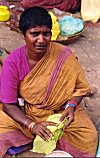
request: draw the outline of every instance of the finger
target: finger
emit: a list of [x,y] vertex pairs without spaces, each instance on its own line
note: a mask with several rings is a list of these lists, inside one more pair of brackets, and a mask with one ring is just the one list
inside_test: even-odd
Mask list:
[[71,124],[71,121],[69,121],[64,125],[63,130],[65,130],[65,128]]
[[48,121],[47,123],[46,121],[46,126],[50,125],[53,126],[58,126],[60,124]]
[[45,131],[42,131],[42,135],[44,136],[47,141],[50,141],[48,140],[52,139],[52,134],[50,132],[50,134]]
[[66,118],[68,114],[63,113],[60,119],[61,123],[65,118],[65,116]]
[[46,133],[43,134],[47,135],[47,136],[49,139],[52,138],[52,133],[48,128],[44,127],[42,127],[42,131]]
[[42,133],[37,134],[45,141],[47,141],[47,140]]
[[68,126],[74,121],[74,117],[70,117],[68,120],[67,124],[66,122],[63,128],[64,131],[67,126]]
[[47,141],[47,137],[46,139],[45,134],[42,133],[44,133],[43,130],[44,129],[39,129],[37,133],[37,135],[41,137],[44,141]]
[[44,128],[40,130],[42,131],[39,132],[39,134],[44,141],[47,141],[51,139],[52,138],[52,134],[51,133],[48,129]]

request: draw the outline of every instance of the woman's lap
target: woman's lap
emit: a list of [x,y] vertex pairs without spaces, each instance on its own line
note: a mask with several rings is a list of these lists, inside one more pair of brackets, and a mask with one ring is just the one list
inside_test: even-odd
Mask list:
[[[93,154],[95,154],[97,143],[97,133],[95,128],[93,124],[90,120],[85,111],[81,108],[79,108],[75,113],[75,119],[73,123],[69,126],[66,129],[66,131],[63,136],[67,143],[72,146],[81,151],[86,152],[87,152],[92,155]],[[12,119],[4,112],[1,109],[0,112],[0,143],[0,148],[2,148],[5,152],[7,147],[16,146],[18,147],[19,146],[27,144],[33,141],[32,136],[26,129],[22,127]],[[5,148],[4,150],[1,146],[5,144],[7,144],[7,145],[3,147]],[[62,144],[61,142],[60,146]],[[2,154],[1,152],[0,154]]]

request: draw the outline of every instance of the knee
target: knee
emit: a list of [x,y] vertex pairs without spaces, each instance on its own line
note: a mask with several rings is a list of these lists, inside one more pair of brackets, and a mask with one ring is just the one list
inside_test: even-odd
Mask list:
[[91,138],[92,138],[94,142],[98,143],[98,133],[95,127],[94,128],[92,131],[92,133]]

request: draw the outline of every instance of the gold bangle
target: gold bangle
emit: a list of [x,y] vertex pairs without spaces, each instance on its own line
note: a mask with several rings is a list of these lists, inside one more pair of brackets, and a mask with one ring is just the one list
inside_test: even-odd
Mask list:
[[35,124],[35,122],[32,122],[28,127],[29,130],[32,131],[33,127]]
[[25,129],[26,127],[26,125],[28,121],[30,121],[29,117],[25,122],[24,125]]

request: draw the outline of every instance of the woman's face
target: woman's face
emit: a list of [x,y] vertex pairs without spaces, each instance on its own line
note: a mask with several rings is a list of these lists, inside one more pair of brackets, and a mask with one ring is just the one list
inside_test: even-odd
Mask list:
[[48,27],[44,26],[36,26],[38,27],[34,27],[32,28],[27,30],[25,35],[24,38],[24,39],[26,43],[27,51],[35,54],[45,54],[50,43],[51,39],[51,31]]

